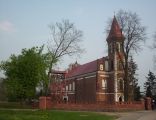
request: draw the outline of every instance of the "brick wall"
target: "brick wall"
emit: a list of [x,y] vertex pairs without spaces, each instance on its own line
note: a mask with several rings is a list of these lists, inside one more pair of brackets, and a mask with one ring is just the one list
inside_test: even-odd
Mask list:
[[76,83],[76,89],[75,93],[76,103],[95,103],[96,101],[96,78],[94,77],[90,78],[84,78],[81,80],[77,80]]
[[76,110],[93,111],[122,111],[139,110],[151,110],[151,98],[145,98],[145,100],[138,101],[132,102],[123,102],[107,103],[109,102],[105,103],[104,102],[88,103],[68,103],[70,102],[64,103],[56,103],[52,102],[51,97],[46,97],[42,96],[44,97],[40,97],[39,102],[39,109],[45,110],[46,109],[51,109],[72,110]]
[[51,103],[51,97],[47,97],[43,96],[44,97],[40,97],[39,100],[39,109],[43,109],[43,110],[47,109],[51,109],[51,105],[52,101]]
[[54,110],[55,109],[64,110],[69,110],[84,111],[123,111],[138,110],[144,110],[144,103],[140,102],[133,103],[131,102],[129,103],[123,103],[119,104],[121,103],[109,104],[98,103],[96,104],[68,104],[70,103],[64,104],[57,104],[53,105]]

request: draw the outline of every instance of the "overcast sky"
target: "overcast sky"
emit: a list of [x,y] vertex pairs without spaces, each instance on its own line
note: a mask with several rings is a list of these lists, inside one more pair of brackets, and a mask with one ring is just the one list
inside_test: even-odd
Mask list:
[[113,17],[115,12],[116,12],[120,9],[129,10],[138,14],[141,19],[141,24],[147,27],[147,39],[142,51],[140,53],[136,54],[134,59],[137,63],[139,68],[138,72],[139,76],[139,82],[142,86],[149,70],[154,71],[153,62],[153,57],[154,51],[149,50],[148,46],[152,45],[152,38],[155,31],[156,33],[156,0],[0,0],[0,61],[8,59],[11,54],[19,54],[22,48],[30,48],[33,46],[40,46],[43,44],[47,44],[49,37],[49,30],[48,25],[62,20],[63,19],[69,19],[69,21],[74,23],[77,28],[83,31],[84,35],[82,45],[87,51],[79,58],[64,58],[61,64],[57,66],[62,69],[67,67],[69,63],[77,61],[81,64],[100,58],[107,55],[107,50],[105,28],[107,24],[108,19]]

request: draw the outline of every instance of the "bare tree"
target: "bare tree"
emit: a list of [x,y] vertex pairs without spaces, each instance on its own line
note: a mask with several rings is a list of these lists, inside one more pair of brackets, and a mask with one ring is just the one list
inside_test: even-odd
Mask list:
[[[121,61],[124,71],[124,95],[125,101],[128,101],[129,97],[128,95],[129,87],[128,70],[129,59],[132,54],[132,53],[137,52],[141,49],[141,43],[145,41],[146,37],[145,30],[146,30],[144,26],[141,25],[141,21],[139,17],[136,13],[133,13],[130,11],[119,10],[116,15],[117,20],[119,23],[121,29],[122,27],[123,36],[124,34],[125,39],[121,47],[122,47],[124,56],[124,61],[122,58]],[[108,28],[110,25],[111,24],[108,24]],[[120,55],[119,53],[119,56],[121,59]]]
[[154,36],[153,39],[154,37],[153,42],[153,49],[156,49],[156,32],[155,32]]
[[66,56],[80,55],[84,50],[81,48],[80,43],[82,39],[83,34],[82,31],[76,29],[75,25],[74,24],[69,22],[69,20],[62,20],[62,22],[58,22],[49,26],[50,30],[51,33],[49,34],[51,35],[50,38],[48,45],[48,51],[50,55],[49,68],[49,73],[50,73],[52,69],[54,64],[63,57]]
[[55,61],[60,59],[61,58],[66,55],[71,56],[76,55],[80,55],[83,51],[83,49],[81,48],[79,43],[81,42],[83,34],[82,31],[76,29],[76,28],[73,23],[70,23],[69,20],[62,20],[62,22],[54,24],[53,24],[49,26],[51,31],[51,37],[48,46],[48,50],[52,57],[49,69],[49,72],[52,68],[52,65]]
[[[152,47],[152,50],[156,51],[154,50],[156,50],[156,31],[153,37],[153,43],[151,49]],[[156,70],[156,52],[155,52],[154,53],[154,66]]]

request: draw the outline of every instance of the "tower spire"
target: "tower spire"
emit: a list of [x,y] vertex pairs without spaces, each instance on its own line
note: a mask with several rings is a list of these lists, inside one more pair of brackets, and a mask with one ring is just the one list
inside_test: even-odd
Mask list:
[[123,38],[124,37],[122,33],[119,25],[116,18],[115,13],[114,16],[111,27],[109,34],[107,38],[107,40],[108,40],[115,37],[116,39],[116,37],[119,38]]

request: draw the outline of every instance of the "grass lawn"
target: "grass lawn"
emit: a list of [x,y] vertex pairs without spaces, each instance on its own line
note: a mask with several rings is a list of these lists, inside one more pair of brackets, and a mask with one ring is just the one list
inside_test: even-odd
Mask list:
[[115,116],[109,116],[101,114],[90,112],[76,112],[60,111],[50,110],[46,111],[36,110],[0,110],[0,120],[114,120],[115,118]]

